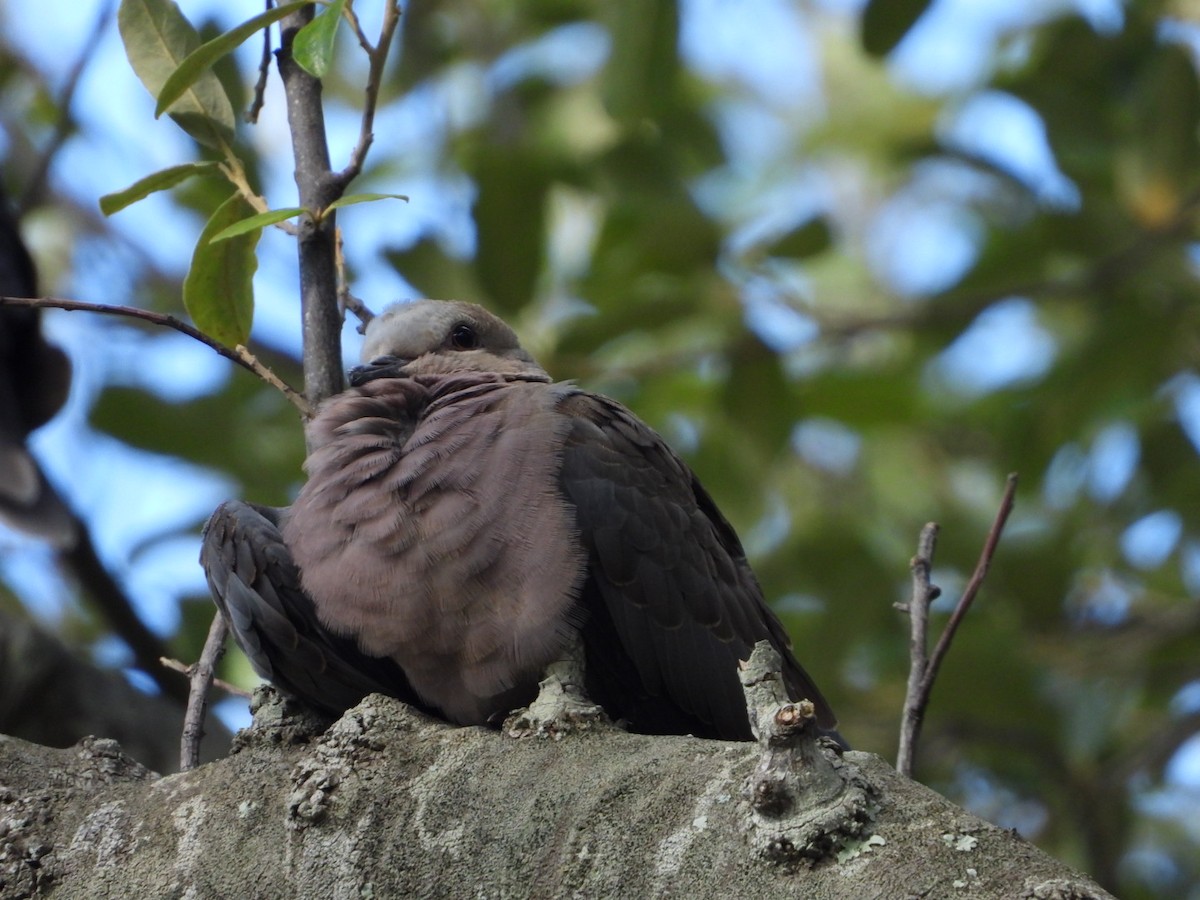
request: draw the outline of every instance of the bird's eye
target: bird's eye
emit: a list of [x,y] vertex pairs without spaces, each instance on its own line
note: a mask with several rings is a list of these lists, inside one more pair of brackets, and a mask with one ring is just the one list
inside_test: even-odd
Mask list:
[[471,325],[465,323],[461,323],[454,326],[450,335],[450,341],[455,350],[467,350],[476,349],[479,345],[479,340],[478,335],[475,330]]

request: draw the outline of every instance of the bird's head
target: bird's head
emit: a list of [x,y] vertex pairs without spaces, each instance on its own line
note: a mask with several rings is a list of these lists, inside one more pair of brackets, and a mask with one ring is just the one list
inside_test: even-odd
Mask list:
[[459,301],[420,300],[412,303],[392,305],[368,324],[361,357],[363,364],[350,370],[350,383],[355,386],[380,377],[406,377],[425,374],[448,374],[468,372],[545,377],[545,372],[521,346],[515,333],[503,321],[478,305]]

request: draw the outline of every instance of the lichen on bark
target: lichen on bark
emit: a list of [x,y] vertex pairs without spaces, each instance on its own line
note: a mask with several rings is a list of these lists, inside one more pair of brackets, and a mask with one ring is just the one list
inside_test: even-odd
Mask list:
[[[1103,890],[1014,835],[968,814],[869,754],[820,749],[869,786],[874,800],[870,820],[827,855],[782,865],[756,851],[754,814],[747,790],[763,756],[759,745],[600,731],[570,734],[559,740],[513,739],[495,730],[442,725],[389,698],[371,695],[322,733],[313,719],[298,724],[273,701],[260,706],[257,727],[243,736],[234,755],[180,775],[158,777],[123,757],[109,741],[59,751],[0,737],[0,899],[54,891],[56,897],[359,897],[363,896],[516,897],[602,896],[781,897],[937,896],[1032,897],[1068,889],[1077,897],[1107,897]],[[799,813],[810,803],[800,795]]]

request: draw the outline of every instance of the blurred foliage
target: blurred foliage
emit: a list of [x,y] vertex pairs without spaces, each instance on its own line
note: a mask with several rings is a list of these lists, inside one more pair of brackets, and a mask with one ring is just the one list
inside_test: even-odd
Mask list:
[[[507,316],[551,372],[619,397],[683,452],[745,539],[767,594],[790,627],[799,657],[822,685],[854,746],[892,756],[907,670],[907,624],[891,605],[906,595],[908,562],[924,521],[942,524],[934,577],[945,589],[938,624],[969,576],[1009,471],[1021,473],[1018,506],[988,580],[937,683],[917,766],[920,779],[1094,874],[1122,897],[1188,897],[1200,890],[1196,735],[1200,726],[1200,412],[1196,218],[1200,202],[1198,34],[1185,3],[1129,2],[1115,27],[1030,5],[981,50],[989,59],[975,83],[937,93],[905,88],[889,62],[940,4],[870,2],[859,17],[798,4],[790,12],[816,46],[820,103],[779,103],[746,80],[705,69],[681,51],[681,7],[672,1],[416,0],[404,9],[402,41],[382,93],[387,105],[441,96],[445,122],[422,133],[420,147],[381,132],[360,184],[391,191],[399,176],[429,175],[423,189],[463,178],[473,187],[473,245],[465,251],[432,225],[408,240],[381,243],[360,232],[358,266],[387,261],[422,295],[478,300]],[[298,480],[303,449],[286,403],[238,375],[214,394],[177,405],[135,387],[109,388],[93,406],[92,424],[134,446],[189,459],[228,474],[255,501],[283,503]],[[1065,191],[1051,191],[1001,151],[1000,133],[959,140],[952,125],[973,100],[1002,95],[1039,119]],[[48,93],[36,71],[10,50],[0,57],[11,165],[30,170],[45,139]],[[578,77],[520,61],[519,53],[581,25],[600,30],[609,49],[595,70]],[[949,272],[947,256],[910,242],[932,211],[950,214],[970,252],[941,282],[900,283],[902,267]],[[343,28],[324,89],[330,107],[358,108],[363,69]],[[178,282],[148,267],[132,277],[138,302],[179,312]],[[229,190],[204,179],[174,190],[178,201],[209,216]],[[747,165],[742,131],[766,120],[776,148]],[[250,175],[290,161],[257,157],[239,125],[239,152]],[[1011,377],[985,379],[990,356],[1033,360]],[[1168,777],[1190,739],[1190,775]],[[206,626],[189,606],[187,630]],[[727,115],[754,106],[760,119]]]

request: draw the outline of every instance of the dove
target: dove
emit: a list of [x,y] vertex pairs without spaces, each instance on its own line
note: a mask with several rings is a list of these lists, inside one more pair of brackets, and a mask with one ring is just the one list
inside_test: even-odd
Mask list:
[[444,720],[461,725],[494,725],[534,697],[546,667],[581,647],[585,694],[631,731],[749,741],[752,732],[737,669],[759,640],[768,640],[783,657],[783,675],[790,697],[812,701],[819,729],[836,736],[834,712],[794,656],[784,627],[768,606],[736,534],[689,467],[656,432],[620,403],[567,382],[555,382],[521,346],[512,328],[480,306],[463,302],[424,300],[392,307],[368,325],[360,366],[350,371],[350,388],[324,402],[308,426],[307,480],[290,508],[276,509],[229,500],[206,524],[201,559],[214,599],[257,672],[285,692],[336,715],[372,691],[390,694]]

